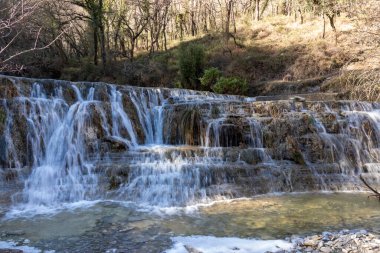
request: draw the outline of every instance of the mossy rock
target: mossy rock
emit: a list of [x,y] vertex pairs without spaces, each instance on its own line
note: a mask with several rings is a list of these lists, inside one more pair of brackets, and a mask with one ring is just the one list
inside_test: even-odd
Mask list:
[[17,88],[15,84],[8,78],[1,78],[0,76],[0,98],[10,99],[15,97],[19,96],[19,93]]
[[296,151],[292,153],[292,159],[296,164],[305,165],[306,165],[306,163],[302,154],[300,151]]
[[0,135],[2,134],[5,129],[5,126],[7,117],[7,113],[5,109],[1,104],[0,107]]
[[115,190],[119,188],[122,183],[122,181],[120,177],[114,175],[110,177],[109,183],[108,190]]

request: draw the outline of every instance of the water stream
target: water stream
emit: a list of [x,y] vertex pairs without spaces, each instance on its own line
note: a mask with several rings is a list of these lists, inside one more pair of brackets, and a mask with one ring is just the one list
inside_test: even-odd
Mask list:
[[[366,229],[372,232],[380,233],[380,222],[379,203],[372,200],[367,200],[365,194],[355,194],[349,193],[333,194],[299,194],[275,196],[262,196],[251,199],[218,202],[212,205],[189,206],[186,208],[140,209],[132,203],[107,201],[77,205],[50,216],[38,215],[33,218],[24,218],[5,220],[1,222],[0,241],[7,242],[11,241],[20,246],[27,246],[42,250],[53,250],[60,252],[112,252],[112,249],[118,249],[114,252],[163,252],[172,248],[174,240],[181,239],[186,242],[192,238],[205,247],[218,238],[226,238],[218,243],[220,248],[227,244],[228,240],[232,240],[231,247],[242,247],[242,243],[237,238],[247,238],[250,246],[276,245],[273,240],[278,240],[278,244],[285,243],[284,238],[292,236],[302,236],[325,231],[337,231],[341,229]],[[252,252],[256,248],[250,248]]]

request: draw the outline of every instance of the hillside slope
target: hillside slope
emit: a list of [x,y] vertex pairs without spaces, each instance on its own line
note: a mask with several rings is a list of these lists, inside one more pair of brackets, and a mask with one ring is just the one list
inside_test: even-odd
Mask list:
[[108,75],[104,76],[96,68],[85,65],[70,66],[63,71],[61,78],[72,80],[105,81],[121,84],[125,83],[142,86],[176,87],[181,86],[179,72],[180,45],[201,45],[205,52],[205,69],[212,67],[220,69],[225,76],[239,77],[246,80],[250,87],[248,95],[252,96],[297,93],[305,93],[319,91],[330,92],[344,92],[341,83],[341,78],[337,79],[343,69],[353,71],[361,71],[365,69],[377,67],[378,61],[373,59],[375,53],[372,45],[365,44],[360,35],[353,20],[343,16],[339,17],[336,22],[338,43],[335,43],[335,35],[330,27],[326,25],[326,36],[322,39],[323,29],[323,21],[318,17],[308,17],[303,24],[293,21],[292,17],[279,16],[275,17],[269,17],[252,26],[244,22],[238,25],[234,37],[227,40],[223,34],[211,34],[173,43],[167,51],[156,52],[150,55],[140,52],[134,62],[127,62],[115,61],[112,65],[112,71],[108,71]]

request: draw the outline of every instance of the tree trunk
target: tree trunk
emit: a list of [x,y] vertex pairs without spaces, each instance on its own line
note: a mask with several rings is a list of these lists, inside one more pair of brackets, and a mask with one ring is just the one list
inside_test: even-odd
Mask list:
[[95,24],[94,25],[93,37],[94,43],[94,55],[93,62],[94,60],[94,65],[98,65],[98,37],[97,28]]
[[255,21],[259,21],[260,19],[260,0],[255,0]]
[[194,11],[192,11],[191,14],[191,31],[193,38],[196,34],[196,26],[194,18]]
[[106,47],[105,32],[103,18],[103,0],[99,0],[99,4],[98,9],[99,7],[98,14],[98,23],[100,35],[101,51],[101,56],[102,60],[103,70],[105,70],[107,61],[106,51]]
[[101,24],[100,31],[100,36],[101,50],[101,54],[103,69],[105,70],[107,62],[106,44],[105,37],[104,26],[102,25]]
[[[122,21],[122,20],[119,16],[119,19],[118,19],[116,27],[113,29],[115,29],[114,42],[114,48],[118,50],[119,46],[118,48],[118,42],[120,39],[120,33]],[[114,59],[116,62],[116,54],[114,54]]]
[[366,188],[367,186],[369,190],[370,189],[374,194],[368,196],[368,198],[371,197],[375,197],[379,199],[380,202],[380,193],[374,188],[365,181],[361,173],[360,177],[361,181],[365,184]]
[[127,57],[127,52],[125,44],[125,40],[121,38],[120,39],[120,45],[123,57]]
[[325,19],[325,15],[323,11],[322,15],[323,19],[323,31],[322,38],[325,39],[326,25]]
[[131,41],[130,57],[130,61],[133,62],[134,60],[135,43],[135,38],[132,38]]
[[237,9],[236,12],[232,12],[233,14],[233,20],[234,34],[238,33],[237,32],[236,15],[237,17]]
[[183,37],[184,33],[183,35],[184,31],[183,26],[183,21],[182,14],[180,14],[180,39],[182,42],[183,39]]
[[230,32],[230,22],[231,18],[232,6],[233,3],[232,0],[231,0],[228,2],[227,11],[226,20],[225,29],[225,33],[228,37],[228,35]]
[[326,14],[327,18],[328,17],[330,25],[334,32],[335,38],[335,44],[339,43],[338,42],[337,30],[336,29],[334,20],[335,16],[335,13],[331,14]]
[[203,32],[206,33],[208,32],[208,28],[207,19],[208,19],[207,15],[207,11],[205,10],[203,14],[204,15],[203,18]]
[[298,10],[300,14],[300,23],[303,24],[304,22],[304,18],[301,8],[298,9]]
[[167,33],[166,29],[167,31],[166,27],[166,23],[164,24],[163,33],[163,37],[164,41],[163,39],[164,47],[165,51],[166,51],[168,50],[167,45]]

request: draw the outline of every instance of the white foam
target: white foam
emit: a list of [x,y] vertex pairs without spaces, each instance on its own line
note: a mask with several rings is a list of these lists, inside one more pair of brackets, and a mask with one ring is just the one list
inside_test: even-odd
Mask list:
[[56,206],[33,205],[28,204],[16,206],[7,212],[4,219],[25,218],[30,218],[41,215],[48,216],[52,216],[63,211],[73,211],[79,209],[87,209],[102,201],[98,200],[93,201],[81,201],[70,203],[64,203],[60,205]]
[[[28,246],[17,246],[17,244],[15,242],[11,241],[0,241],[0,249],[7,249],[20,250],[24,252],[25,253],[41,253],[42,251],[36,248]],[[54,253],[55,251],[50,250],[48,251],[43,251],[46,253]]]
[[244,239],[228,237],[218,237],[220,238],[209,236],[194,236],[182,237],[180,236],[171,238],[174,243],[173,247],[164,253],[188,253],[186,247],[190,247],[201,252],[206,253],[260,253],[268,251],[290,250],[293,246],[293,244],[286,241],[280,240],[266,240],[248,239]]
[[[186,215],[198,215],[200,209],[210,207],[217,204],[229,204],[233,202],[246,201],[252,201],[259,200],[262,198],[274,197],[306,195],[311,194],[323,194],[327,195],[339,193],[353,194],[362,193],[368,193],[368,191],[329,191],[303,192],[274,192],[262,194],[251,197],[245,197],[228,199],[221,197],[221,199],[212,200],[210,199],[206,201],[198,203],[185,206],[178,206],[164,207],[145,204],[139,204],[132,202],[126,202],[128,207],[134,203],[138,211],[152,213],[152,214],[165,217],[165,216]],[[123,200],[119,202],[124,203]]]

